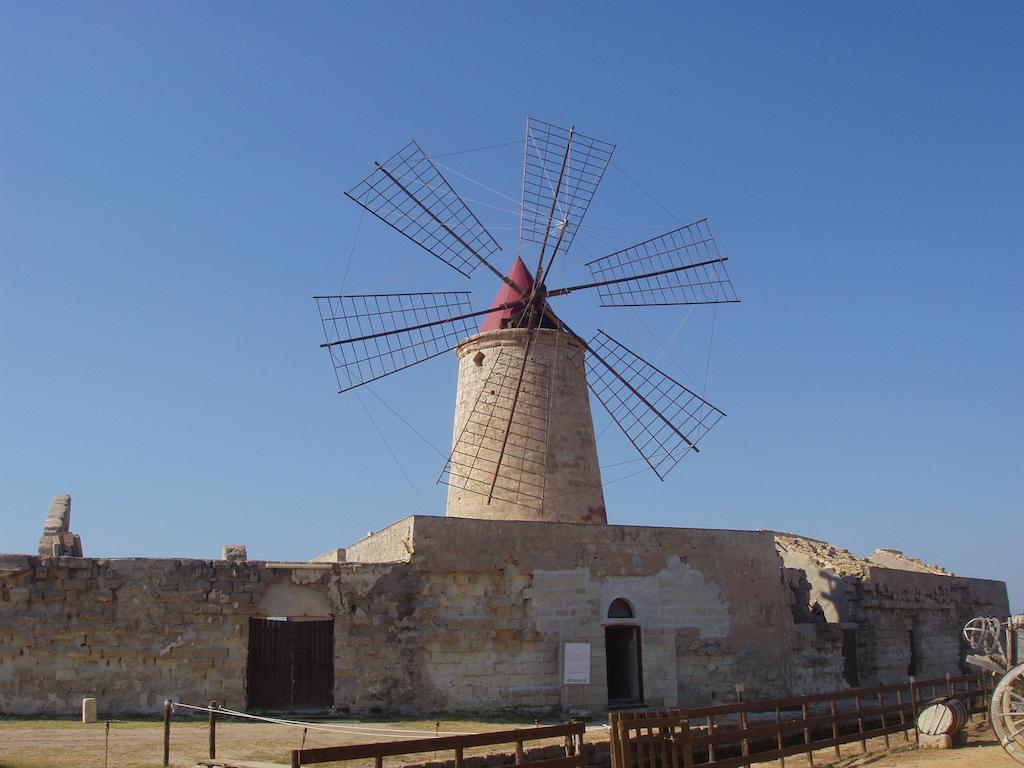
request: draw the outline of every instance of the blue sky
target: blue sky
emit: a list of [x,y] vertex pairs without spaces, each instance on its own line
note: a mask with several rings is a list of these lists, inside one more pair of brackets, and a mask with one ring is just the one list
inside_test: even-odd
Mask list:
[[[354,292],[467,289],[483,305],[498,287],[483,270],[468,281],[367,216],[341,193],[414,136],[432,155],[521,140],[528,113],[618,144],[614,162],[558,277],[583,277],[583,261],[707,215],[744,303],[716,309],[599,310],[591,297],[568,297],[559,309],[581,332],[602,327],[686,382],[695,381],[728,416],[663,484],[646,472],[613,426],[600,439],[609,517],[615,523],[798,531],[865,554],[877,547],[895,547],[964,574],[1008,580],[1016,610],[1024,608],[1022,481],[1024,477],[1021,238],[1024,9],[1017,3],[927,3],[828,4],[392,3],[7,3],[0,6],[0,526],[0,551],[33,551],[52,495],[69,491],[87,555],[216,557],[224,543],[245,542],[252,558],[308,558],[413,513],[442,514],[446,487],[434,484],[450,440],[456,361],[447,355],[356,394],[337,395],[312,296],[345,288]],[[519,194],[522,146],[446,157],[444,164],[515,199]],[[506,267],[516,250],[516,219],[507,200],[453,175],[453,181],[501,243]]]

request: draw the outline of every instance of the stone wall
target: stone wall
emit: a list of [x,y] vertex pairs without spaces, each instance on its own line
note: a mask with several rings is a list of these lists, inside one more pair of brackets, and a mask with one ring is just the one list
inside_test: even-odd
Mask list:
[[[389,566],[336,566],[320,571],[274,571],[261,563],[163,559],[43,558],[0,554],[0,712],[10,714],[72,714],[85,696],[97,696],[104,713],[156,714],[166,697],[193,704],[216,700],[244,708],[249,617],[302,612],[273,594],[284,586],[313,593],[313,605],[328,605],[336,617],[338,690],[345,691],[368,690],[366,697],[350,703],[369,707],[384,701],[387,696],[371,693],[370,676],[380,689],[380,677],[351,662],[354,655],[364,654],[400,665],[402,658],[379,646],[381,632],[366,633],[370,614],[394,615],[395,606],[387,591],[372,592],[377,582],[390,576]],[[412,690],[404,679],[405,692]]]
[[[165,697],[192,703],[213,699],[244,707],[250,616],[333,617],[335,624],[335,704],[353,711],[554,710],[567,705],[599,710],[607,704],[604,634],[609,604],[618,597],[632,604],[641,631],[646,699],[655,706],[694,704],[727,695],[738,681],[767,694],[786,691],[787,662],[784,599],[771,538],[759,533],[532,523],[425,517],[406,519],[348,549],[348,555],[388,557],[404,552],[407,562],[376,563],[330,562],[302,565],[186,560],[127,560],[2,556],[0,571],[0,712],[69,714],[83,696],[97,696],[107,711],[153,713]],[[562,651],[566,641],[592,644],[592,683],[567,692],[562,685]]]
[[[454,610],[459,631],[452,644],[431,647],[428,668],[467,669],[466,652],[473,648],[484,650],[478,657],[479,674],[488,678],[487,667],[496,657],[508,664],[509,677],[488,694],[492,702],[543,691],[544,702],[600,710],[608,704],[604,630],[611,601],[623,597],[632,607],[641,632],[645,698],[651,706],[668,707],[698,703],[733,695],[733,684],[745,681],[749,689],[775,694],[787,690],[788,662],[783,590],[771,535],[757,532],[518,522],[419,517],[415,518],[414,561],[435,574],[462,573],[485,594],[454,602],[451,593],[439,597],[436,608],[442,616]],[[591,643],[591,684],[564,692],[560,684],[561,649],[566,641]],[[455,706],[467,706],[458,687],[452,687],[449,701]],[[502,648],[510,639],[516,648],[510,657]],[[498,585],[487,583],[497,573]]]
[[[1009,611],[1005,584],[1000,582],[921,572],[898,570],[871,566],[861,584],[852,612],[858,624],[858,653],[862,684],[869,685],[905,680],[911,672],[920,677],[937,677],[949,672],[954,674],[975,672],[963,662],[967,650],[961,638],[961,630],[965,622],[977,615],[1007,616]],[[909,633],[913,631],[913,653]],[[913,654],[915,668],[909,668]]]
[[[801,569],[782,568],[772,533],[486,520],[451,517],[416,517],[403,520],[347,549],[354,561],[293,564],[166,559],[105,559],[0,555],[0,714],[72,714],[83,697],[97,696],[104,714],[155,714],[166,697],[192,704],[213,699],[244,708],[251,617],[332,618],[334,623],[334,701],[338,710],[408,712],[587,709],[599,713],[608,705],[605,628],[623,623],[640,627],[645,701],[653,707],[690,706],[733,699],[735,683],[743,683],[750,698],[842,687],[842,629],[856,626],[862,685],[905,679],[910,657],[907,630],[913,628],[921,676],[958,671],[960,624],[975,613],[1006,614],[1006,588],[1000,583],[866,566],[862,577],[845,582],[844,624],[795,608],[800,600],[825,598]],[[563,648],[568,642],[591,644],[590,684],[562,686]],[[633,618],[607,618],[615,600],[628,603]]]
[[855,627],[857,662],[860,685],[877,685],[905,681],[910,673],[922,678],[973,672],[963,661],[966,651],[960,638],[963,624],[975,615],[1007,616],[1009,610],[1005,583],[955,576],[895,550],[879,550],[871,557],[887,564],[906,566],[900,568],[884,567],[827,543],[790,534],[776,534],[776,544],[787,570],[803,570],[810,586],[810,600],[819,604],[827,621],[847,629]]

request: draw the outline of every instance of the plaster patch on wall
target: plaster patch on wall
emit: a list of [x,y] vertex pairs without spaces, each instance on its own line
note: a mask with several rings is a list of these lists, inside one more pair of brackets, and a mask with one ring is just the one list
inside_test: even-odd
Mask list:
[[730,608],[719,585],[706,579],[702,572],[690,566],[674,554],[666,558],[666,566],[655,574],[646,576],[611,577],[595,580],[588,568],[552,571],[534,570],[530,613],[539,632],[559,633],[565,638],[577,633],[581,622],[605,623],[609,605],[617,598],[624,598],[632,605],[637,623],[647,629],[696,628],[702,638],[724,638],[729,634]]
[[307,587],[299,586],[286,581],[270,585],[260,602],[257,612],[267,616],[312,617],[323,617],[332,615],[333,611],[329,600],[323,593]]

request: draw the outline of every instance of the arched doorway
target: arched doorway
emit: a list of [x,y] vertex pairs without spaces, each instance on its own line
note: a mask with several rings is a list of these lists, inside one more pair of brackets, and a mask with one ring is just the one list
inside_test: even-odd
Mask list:
[[608,622],[605,627],[605,639],[606,665],[609,707],[619,707],[634,706],[643,703],[641,638],[640,627],[636,624],[633,608],[625,599],[617,598],[610,604],[607,614]]

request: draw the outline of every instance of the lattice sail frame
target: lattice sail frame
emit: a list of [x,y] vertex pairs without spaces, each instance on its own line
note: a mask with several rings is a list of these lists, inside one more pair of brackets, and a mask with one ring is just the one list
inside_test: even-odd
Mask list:
[[587,263],[594,281],[619,281],[597,286],[602,307],[615,307],[723,303],[739,302],[716,242],[705,218],[693,223]]
[[660,479],[664,480],[668,473],[690,450],[697,450],[696,444],[726,414],[625,347],[603,331],[599,330],[587,345],[586,366],[588,386]]
[[[531,117],[527,121],[521,205],[520,242],[542,244],[547,236],[550,243],[557,238],[563,222],[565,231],[562,239],[561,252],[568,251],[614,152],[616,145],[572,132],[570,148],[570,131]],[[568,146],[570,151],[564,174],[560,174]],[[554,217],[549,226],[553,207]]]
[[[340,392],[352,389],[449,351],[477,330],[471,319],[515,304],[472,312],[466,291],[316,297]],[[414,140],[382,164],[346,194],[365,209],[466,277],[481,263],[514,290],[517,286],[489,261],[501,248]],[[661,480],[725,414],[599,330],[586,356],[589,387]],[[706,218],[588,263],[594,282],[522,297],[541,306],[528,313],[520,306],[521,317],[532,317],[526,333],[534,333],[536,318],[554,314],[546,308],[547,298],[596,287],[603,307],[738,302]],[[482,483],[488,495],[528,506],[543,503],[543,483],[522,481],[539,458],[546,468],[547,410],[540,425],[535,416],[551,404],[529,401],[537,386],[506,352],[501,364],[504,375],[490,400],[481,395],[467,421],[439,481],[478,492]],[[543,246],[536,279],[543,285],[557,253],[569,250],[616,146],[530,117],[527,123],[520,228],[520,252],[526,242]],[[508,439],[499,454],[484,444],[485,428],[497,419],[508,424]],[[528,391],[525,399],[510,394],[523,388]]]
[[408,145],[383,163],[378,164],[374,171],[345,194],[400,233],[467,277],[479,266],[502,250],[498,244],[415,141],[411,141]]
[[[523,356],[528,350],[503,347],[498,352],[474,404],[454,444],[453,450],[437,482],[462,490],[499,499],[538,511],[542,510],[545,492],[552,371],[550,362],[531,356],[524,369]],[[506,426],[509,430],[508,440],[503,452],[500,438]],[[521,368],[524,373],[517,398],[516,393]]]
[[[392,294],[358,294],[315,297],[329,348],[340,392],[355,388],[454,349],[462,339],[476,332],[476,324],[471,315],[470,292],[425,292]],[[430,323],[425,327],[414,327]]]

